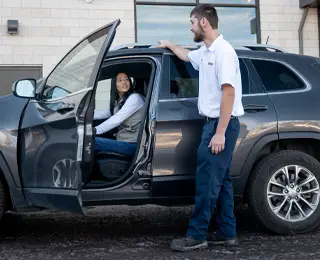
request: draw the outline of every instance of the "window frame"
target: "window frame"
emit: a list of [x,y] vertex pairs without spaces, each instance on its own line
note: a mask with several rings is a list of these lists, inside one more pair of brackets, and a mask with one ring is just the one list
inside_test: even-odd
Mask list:
[[[200,4],[200,0],[194,0],[194,3],[189,3],[183,2],[183,0],[180,1],[182,2],[155,2],[152,0],[144,1],[134,0],[134,15],[135,37],[135,42],[137,42],[137,7],[138,5],[165,6],[190,6],[194,7]],[[261,44],[261,29],[260,8],[260,0],[255,0],[255,4],[227,4],[222,2],[225,0],[220,0],[221,3],[215,3],[214,6],[217,7],[226,7],[251,8],[255,8],[256,12],[256,24],[257,44]]]

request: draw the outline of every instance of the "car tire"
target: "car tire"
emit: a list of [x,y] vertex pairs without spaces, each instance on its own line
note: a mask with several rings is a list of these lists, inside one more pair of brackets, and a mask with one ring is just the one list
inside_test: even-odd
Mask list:
[[[319,189],[315,192],[308,192],[308,194],[304,194],[305,191],[319,188],[320,179],[320,163],[316,159],[309,155],[299,151],[287,150],[274,153],[262,159],[253,170],[249,180],[248,201],[249,206],[260,223],[268,229],[278,234],[287,235],[309,232],[319,226],[320,222],[320,214]],[[298,185],[291,187],[286,184],[287,176],[291,176],[291,183],[294,183],[295,169],[298,174]],[[305,203],[305,199],[311,206],[309,199],[305,196],[310,196],[315,205],[314,210]],[[299,188],[299,184],[303,184],[306,180],[310,180],[305,176],[309,176],[313,180]],[[290,220],[286,218],[286,217],[290,208],[290,215]],[[288,169],[289,174],[285,176],[285,169]],[[276,186],[274,181],[273,177],[276,177]],[[301,168],[294,168],[296,164]],[[283,187],[278,186],[279,182]],[[283,168],[287,166],[291,166],[288,168]],[[305,216],[302,213],[304,210]]]

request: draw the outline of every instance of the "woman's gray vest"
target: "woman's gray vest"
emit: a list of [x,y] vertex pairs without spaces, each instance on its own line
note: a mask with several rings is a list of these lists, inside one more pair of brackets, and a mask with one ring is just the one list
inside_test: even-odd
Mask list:
[[[139,130],[141,123],[145,106],[144,106],[124,121],[121,124],[118,128],[118,131],[116,135],[117,140],[121,141],[130,142],[137,142]],[[118,105],[117,103],[114,109],[114,113],[116,113],[119,109]],[[144,101],[145,99],[141,94],[140,96]]]

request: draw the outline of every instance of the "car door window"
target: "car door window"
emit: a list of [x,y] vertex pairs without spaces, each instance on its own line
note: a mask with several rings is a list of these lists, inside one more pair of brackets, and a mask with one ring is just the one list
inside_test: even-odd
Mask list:
[[171,57],[170,62],[170,97],[174,99],[175,98],[193,98],[198,97],[198,84],[199,80],[198,75],[198,71],[195,70],[189,62],[185,62],[176,57]]
[[243,59],[239,59],[239,64],[241,76],[242,88],[242,94],[252,94],[256,92],[251,80],[250,81],[249,73],[248,69]]
[[58,87],[54,87],[52,88],[46,88],[44,92],[44,96],[48,99],[54,99],[63,97],[68,95],[69,94],[71,93],[65,89]]
[[43,100],[49,100],[55,97],[64,97],[71,93],[77,92],[87,88],[89,81],[96,59],[105,40],[108,34],[108,28],[105,28],[98,33],[94,34],[83,41],[72,50],[52,72],[47,79],[44,88],[42,89],[41,98]]
[[[172,99],[179,98],[198,98],[198,88],[199,80],[198,71],[195,70],[190,62],[185,62],[176,57],[171,57],[170,64],[170,96]],[[252,94],[257,93],[257,91],[249,76],[249,72],[244,60],[240,57],[239,61],[242,83],[242,94]]]
[[289,68],[283,64],[278,62],[272,61],[254,59],[250,59],[261,80],[265,88],[268,93],[273,92],[280,92],[285,91],[300,90],[306,87],[303,81]]

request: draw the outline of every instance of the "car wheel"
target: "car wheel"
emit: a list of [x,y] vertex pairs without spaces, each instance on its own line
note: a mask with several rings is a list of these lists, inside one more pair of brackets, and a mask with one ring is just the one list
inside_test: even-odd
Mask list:
[[248,202],[249,206],[261,224],[270,230],[279,234],[292,234],[308,232],[316,228],[320,223],[319,191],[320,175],[320,163],[313,157],[303,152],[290,150],[288,151],[281,151],[270,155],[260,161],[253,171],[249,181],[249,187]]

